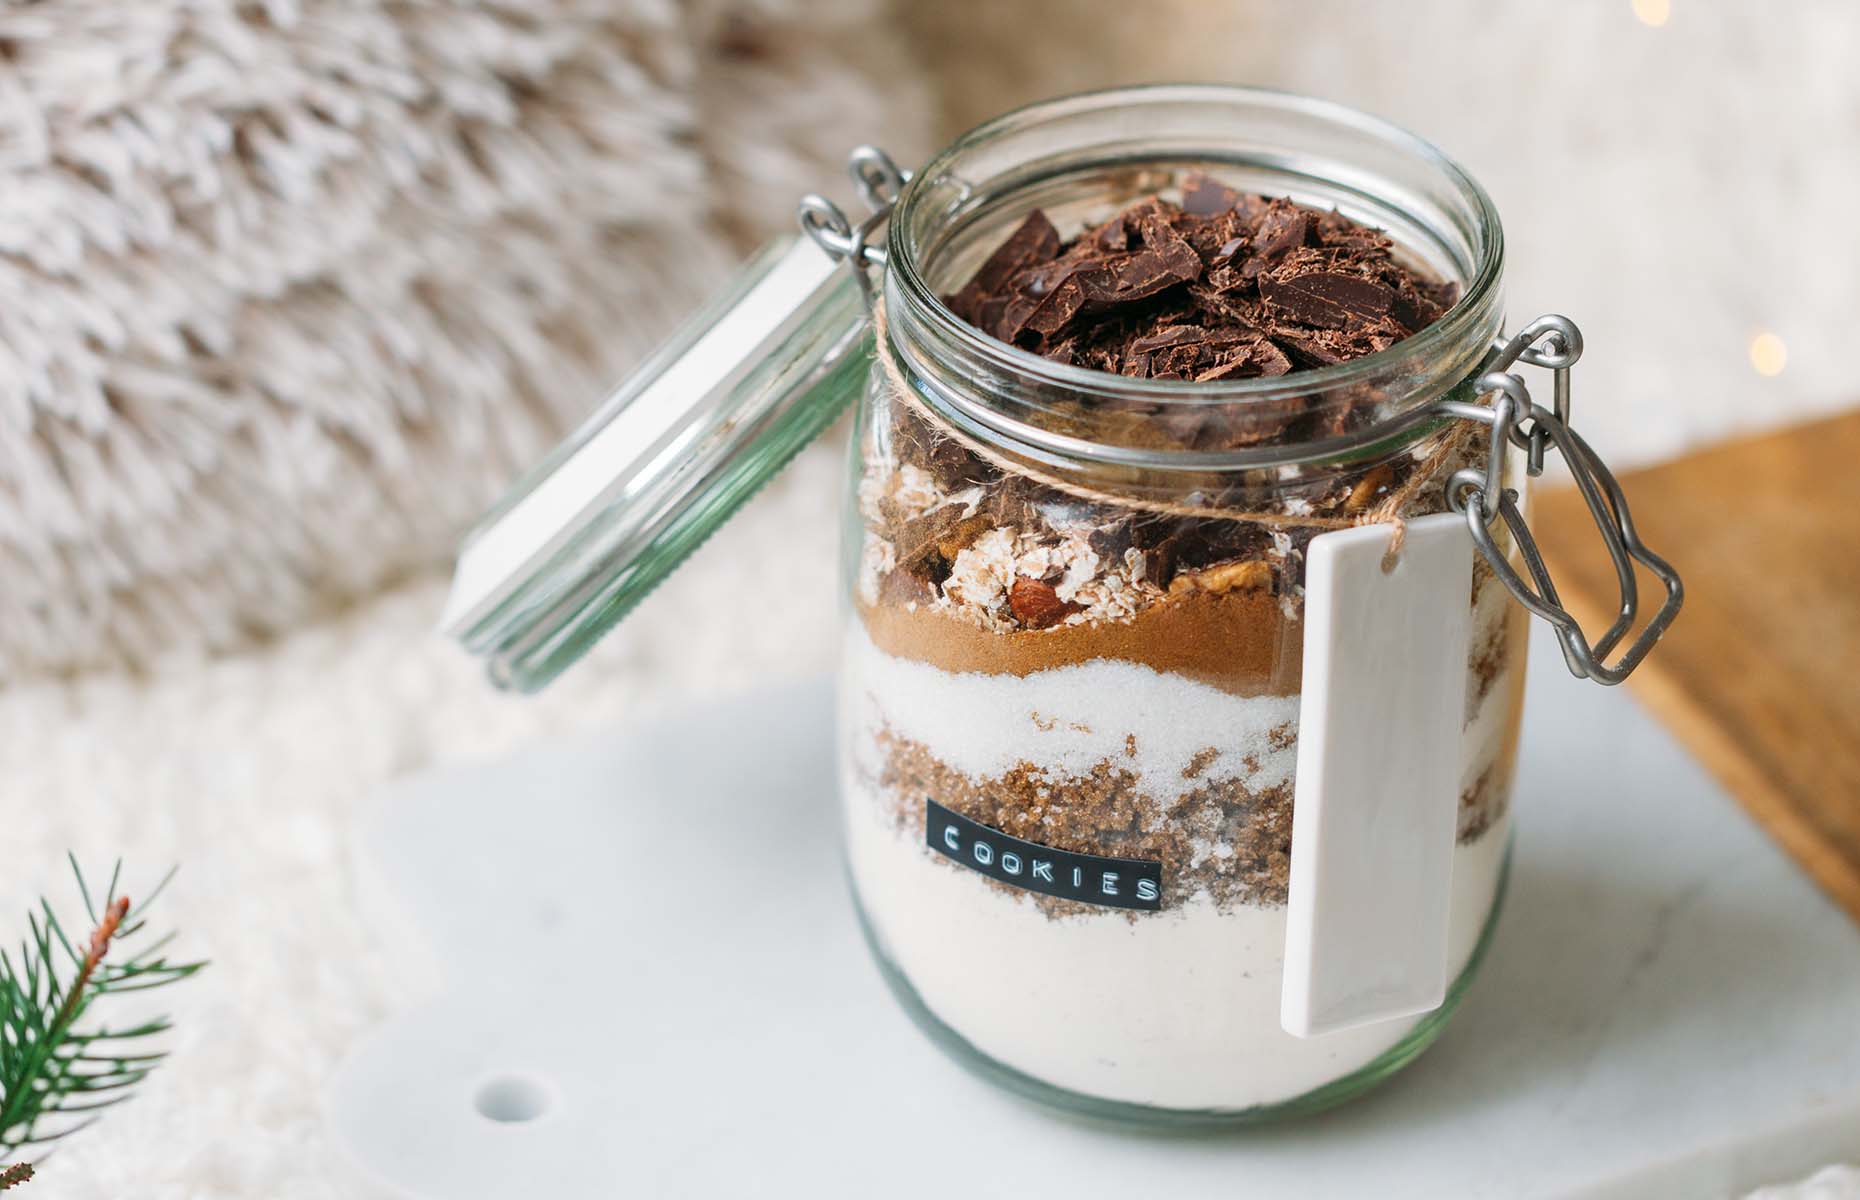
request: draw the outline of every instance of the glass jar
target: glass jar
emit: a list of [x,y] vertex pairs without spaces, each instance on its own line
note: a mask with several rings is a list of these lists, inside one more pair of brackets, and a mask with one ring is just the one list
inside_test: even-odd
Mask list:
[[[1411,419],[1472,382],[1501,327],[1502,236],[1488,199],[1464,173],[1419,141],[1366,119],[1294,97],[1196,88],[1098,94],[1020,111],[976,130],[924,167],[891,216],[879,350],[858,419],[847,518],[841,786],[850,874],[872,948],[904,1006],[949,1051],[1015,1089],[1074,1109],[1145,1119],[1260,1116],[1334,1101],[1394,1071],[1434,1037],[1475,965],[1502,895],[1523,669],[1523,613],[1489,569],[1477,573],[1460,761],[1460,834],[1452,865],[1451,998],[1429,1015],[1305,1039],[1281,1029],[1280,1010],[1300,697],[1304,550],[1317,534],[1356,523],[1445,511],[1445,481],[1482,451],[1450,422]],[[1415,262],[1463,291],[1450,315],[1382,353],[1328,368],[1236,382],[1149,381],[1056,364],[982,335],[942,303],[1036,205],[1063,231],[1092,224],[1200,172],[1241,191],[1291,198],[1392,232]],[[1045,861],[990,834],[1088,857],[1145,860],[1159,867],[1158,907],[1140,911],[1031,890],[971,868],[976,845],[1029,873]],[[1259,435],[1242,448],[1199,452],[1146,437],[1159,421],[1248,429]]]
[[[803,203],[808,242],[772,249],[487,518],[463,551],[445,622],[509,687],[540,687],[615,621],[859,389],[843,543],[844,646],[838,757],[849,878],[872,950],[900,1001],[941,1046],[991,1079],[1051,1104],[1092,1114],[1160,1124],[1235,1123],[1324,1107],[1387,1077],[1436,1037],[1478,963],[1504,892],[1527,609],[1556,624],[1571,670],[1613,683],[1630,671],[1677,611],[1678,579],[1634,537],[1620,489],[1565,421],[1579,334],[1560,317],[1503,336],[1503,237],[1490,201],[1467,173],[1413,135],[1341,107],[1279,93],[1174,85],[1103,92],[1029,107],[977,128],[909,178],[868,149],[852,161],[874,215],[857,225],[817,196]],[[1304,661],[1307,552],[1324,533],[1457,511],[1479,556],[1461,602],[1470,625],[1456,755],[1457,830],[1445,892],[1450,987],[1432,1011],[1303,1038],[1281,1028]],[[1197,173],[1242,192],[1287,197],[1385,231],[1409,266],[1458,288],[1457,303],[1421,331],[1365,357],[1272,378],[1201,383],[1127,378],[1054,362],[983,335],[943,302],[1033,207],[1070,233],[1149,195],[1177,193]],[[1529,540],[1523,492],[1551,447],[1563,450],[1623,576],[1622,620],[1592,644],[1562,609]],[[1604,661],[1635,620],[1634,561],[1666,582],[1667,603],[1612,666]],[[1515,363],[1554,371],[1554,407],[1533,403]]]

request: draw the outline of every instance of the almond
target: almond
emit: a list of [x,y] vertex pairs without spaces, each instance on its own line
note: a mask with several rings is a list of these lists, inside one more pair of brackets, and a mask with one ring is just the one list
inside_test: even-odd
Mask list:
[[1032,629],[1046,629],[1081,609],[1079,605],[1060,600],[1053,586],[1043,581],[1025,576],[1016,576],[1007,593],[1009,606],[1015,617],[1025,626]]

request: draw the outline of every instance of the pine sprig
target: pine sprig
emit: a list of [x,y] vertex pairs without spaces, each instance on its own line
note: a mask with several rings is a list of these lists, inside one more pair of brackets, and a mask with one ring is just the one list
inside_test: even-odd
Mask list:
[[[160,954],[174,935],[159,937],[127,957],[119,957],[124,945],[144,930],[144,913],[174,875],[172,869],[138,906],[117,892],[122,862],[117,863],[100,909],[74,857],[71,864],[92,930],[81,951],[73,944],[48,901],[28,915],[28,932],[15,956],[0,948],[0,1158],[25,1147],[42,1148],[91,1124],[102,1110],[125,1101],[166,1054],[146,1048],[147,1040],[171,1028],[165,1017],[120,1028],[85,1024],[94,1006],[108,996],[165,986],[198,972],[205,962],[174,963]],[[3,1186],[30,1178],[30,1164],[19,1164],[26,1172]]]

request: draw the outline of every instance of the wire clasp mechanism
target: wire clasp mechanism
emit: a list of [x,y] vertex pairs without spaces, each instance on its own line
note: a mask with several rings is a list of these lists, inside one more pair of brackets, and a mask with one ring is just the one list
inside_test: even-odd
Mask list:
[[[1486,467],[1455,471],[1446,488],[1452,510],[1464,514],[1476,547],[1519,603],[1555,627],[1571,674],[1611,686],[1627,678],[1675,619],[1683,603],[1683,583],[1674,568],[1640,541],[1619,482],[1584,439],[1570,427],[1570,374],[1584,347],[1579,329],[1567,317],[1547,314],[1495,347],[1474,387],[1479,402],[1440,400],[1432,408],[1443,416],[1485,423],[1491,431]],[[1615,566],[1620,600],[1614,624],[1591,644],[1574,617],[1565,609],[1517,503],[1517,492],[1502,485],[1507,443],[1525,451],[1527,474],[1540,476],[1549,450],[1561,451]],[[1645,565],[1665,586],[1665,601],[1637,638],[1610,664],[1604,661],[1633,626],[1640,606],[1634,563]],[[1523,378],[1509,369],[1520,362],[1552,371],[1553,409],[1535,403]],[[1531,580],[1526,582],[1494,539],[1492,526],[1501,519],[1509,530]]]
[[870,214],[855,225],[839,205],[819,193],[808,194],[799,202],[798,217],[802,232],[830,256],[847,264],[857,283],[869,313],[875,302],[873,275],[886,266],[886,251],[874,236],[888,219],[910,175],[883,150],[871,145],[860,145],[848,155],[847,170]]

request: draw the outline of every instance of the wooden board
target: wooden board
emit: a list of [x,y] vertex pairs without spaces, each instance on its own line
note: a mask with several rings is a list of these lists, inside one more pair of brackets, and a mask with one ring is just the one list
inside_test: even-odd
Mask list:
[[[1771,435],[1744,440],[1623,476],[1622,483],[1645,542],[1677,567],[1685,582],[1687,600],[1677,622],[1628,684],[1830,894],[1860,921],[1860,411]],[[1614,575],[1580,498],[1571,488],[1541,492],[1533,527],[1566,602],[1592,632],[1615,606]],[[1642,575],[1645,608],[1657,606],[1658,583]]]

